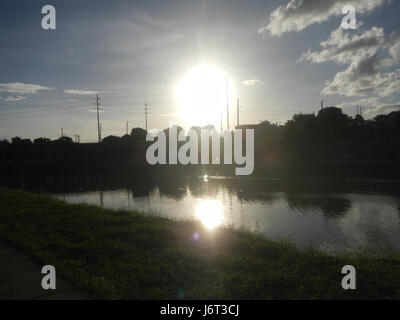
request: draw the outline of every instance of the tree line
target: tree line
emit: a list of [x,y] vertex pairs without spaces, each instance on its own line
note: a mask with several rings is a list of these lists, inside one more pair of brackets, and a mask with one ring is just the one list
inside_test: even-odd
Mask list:
[[[400,110],[384,115],[379,115],[372,119],[365,119],[359,114],[353,117],[344,114],[340,108],[329,107],[320,110],[317,114],[296,114],[283,125],[274,124],[268,121],[264,121],[256,125],[243,125],[238,128],[245,129],[250,128],[255,130],[255,153],[256,161],[297,159],[299,160],[338,159],[373,159],[400,160]],[[147,146],[146,139],[147,132],[141,128],[135,128],[128,134],[120,137],[112,135],[105,137],[100,144],[94,143],[75,143],[71,137],[63,136],[55,140],[43,137],[32,140],[15,137],[10,140],[0,140],[0,158],[4,160],[25,158],[36,159],[41,158],[56,159],[52,153],[57,154],[56,158],[71,157],[73,152],[77,158],[92,158],[94,153],[98,157],[110,158],[121,157],[129,157],[133,154],[144,153],[143,149]],[[192,127],[198,131],[202,129],[199,127]],[[168,134],[169,128],[163,130]],[[177,131],[184,130],[179,126]],[[134,152],[128,151],[133,148]]]

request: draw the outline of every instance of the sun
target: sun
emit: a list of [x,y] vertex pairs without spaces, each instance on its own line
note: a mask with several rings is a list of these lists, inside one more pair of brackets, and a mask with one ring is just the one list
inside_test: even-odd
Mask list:
[[182,79],[177,88],[177,95],[181,118],[188,126],[197,126],[214,125],[216,129],[220,127],[221,119],[226,112],[227,104],[227,100],[229,101],[232,92],[229,79],[225,73],[219,68],[212,66],[201,66],[192,70]]

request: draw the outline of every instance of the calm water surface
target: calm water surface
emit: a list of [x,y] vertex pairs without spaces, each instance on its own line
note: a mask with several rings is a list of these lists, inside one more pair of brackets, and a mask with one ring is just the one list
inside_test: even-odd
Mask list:
[[[243,228],[261,233],[271,239],[290,239],[302,247],[310,245],[328,251],[352,250],[362,248],[369,251],[400,250],[400,197],[392,192],[369,191],[368,187],[356,189],[342,188],[330,188],[323,190],[318,187],[309,188],[288,186],[282,187],[271,181],[256,180],[243,182],[232,179],[210,179],[190,179],[177,182],[164,182],[160,184],[149,184],[145,186],[136,183],[134,186],[90,191],[81,190],[64,192],[56,192],[55,196],[70,203],[88,203],[114,209],[136,209],[148,214],[159,215],[174,219],[191,219],[200,221],[212,232],[216,226],[232,226],[236,228]],[[397,187],[390,186],[390,191]],[[374,181],[369,184],[375,185]]]

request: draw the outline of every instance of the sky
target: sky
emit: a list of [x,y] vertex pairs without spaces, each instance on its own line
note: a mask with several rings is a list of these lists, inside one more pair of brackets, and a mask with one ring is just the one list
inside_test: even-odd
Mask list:
[[[97,116],[95,110],[95,94],[99,94],[101,105],[100,120],[102,127],[102,136],[125,134],[127,120],[130,128],[145,127],[144,102],[149,102],[148,129],[167,128],[172,120],[186,128],[192,124],[183,119],[177,88],[188,73],[200,66],[206,65],[220,69],[229,78],[229,104],[230,124],[236,123],[236,98],[240,99],[240,124],[258,123],[265,120],[282,124],[292,118],[293,114],[319,112],[321,99],[326,106],[337,106],[350,116],[355,116],[357,104],[362,106],[364,118],[371,118],[400,109],[400,1],[380,0],[284,0],[280,1],[238,0],[161,0],[157,1],[101,0],[56,0],[52,1],[2,0],[0,6],[0,137],[10,139],[15,136],[34,139],[39,137],[60,138],[62,127],[64,134],[73,138],[78,133],[82,142],[94,142],[97,138]],[[49,4],[56,8],[56,30],[42,29],[42,7]],[[341,25],[343,17],[342,7],[349,4],[355,7],[357,20],[356,29],[343,29]]]

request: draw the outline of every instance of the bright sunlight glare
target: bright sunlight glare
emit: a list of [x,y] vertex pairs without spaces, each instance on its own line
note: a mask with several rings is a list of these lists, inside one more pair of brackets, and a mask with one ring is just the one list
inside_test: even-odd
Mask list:
[[207,200],[201,200],[197,206],[196,211],[196,218],[198,219],[210,230],[222,224],[223,207],[221,202],[214,200],[205,199]]
[[221,70],[212,66],[203,66],[194,69],[187,74],[178,85],[177,94],[181,117],[186,124],[190,126],[203,126],[211,124],[218,128],[220,127],[221,117],[226,114],[227,97],[231,96],[232,90],[230,86],[230,82],[226,74]]

